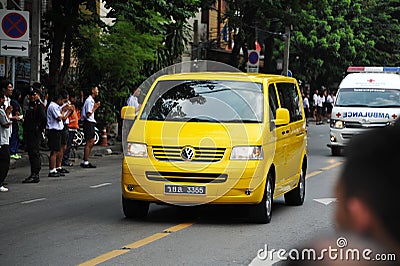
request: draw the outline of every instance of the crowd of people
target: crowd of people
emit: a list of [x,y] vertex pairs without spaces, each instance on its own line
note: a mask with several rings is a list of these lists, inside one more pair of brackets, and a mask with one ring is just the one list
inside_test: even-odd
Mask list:
[[321,89],[315,89],[312,96],[312,100],[310,97],[310,88],[308,87],[302,90],[303,103],[307,124],[309,119],[312,118],[316,121],[316,125],[320,125],[324,123],[324,116],[328,124],[330,122],[332,110],[336,95],[336,92],[328,89],[323,86],[322,85]]
[[95,127],[96,122],[95,112],[100,106],[100,101],[94,101],[99,92],[98,85],[91,85],[91,93],[82,104],[78,104],[75,91],[62,90],[48,101],[48,95],[40,82],[34,82],[30,87],[26,97],[22,98],[21,91],[13,90],[13,84],[8,80],[2,80],[1,84],[0,99],[0,192],[8,192],[5,180],[9,170],[11,159],[21,159],[18,151],[21,146],[28,152],[30,167],[30,175],[21,182],[24,183],[39,183],[41,170],[40,147],[44,134],[46,134],[50,151],[49,160],[49,177],[59,177],[69,173],[65,166],[73,166],[69,159],[70,151],[75,133],[79,127],[79,119],[83,124],[83,131],[86,141],[83,160],[80,165],[83,168],[97,168],[89,160],[89,156],[94,145]]

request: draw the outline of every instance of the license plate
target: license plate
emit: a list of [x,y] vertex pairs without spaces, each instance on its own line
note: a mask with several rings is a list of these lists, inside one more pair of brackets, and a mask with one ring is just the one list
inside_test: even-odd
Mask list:
[[164,193],[167,194],[177,194],[196,195],[206,195],[206,186],[195,186],[177,185],[165,184],[164,187]]

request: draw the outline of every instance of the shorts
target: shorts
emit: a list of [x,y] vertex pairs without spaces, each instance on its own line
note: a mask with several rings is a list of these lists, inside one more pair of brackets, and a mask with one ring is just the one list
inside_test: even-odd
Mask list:
[[323,112],[324,108],[319,106],[317,106],[317,114],[319,115],[323,115]]
[[47,129],[48,145],[51,151],[60,151],[61,147],[61,142],[62,134],[63,130],[59,130],[49,129],[48,131]]
[[65,125],[63,131],[62,129],[61,138],[61,145],[66,145],[68,142],[69,135],[68,126]]
[[95,124],[94,122],[90,122],[86,120],[84,120],[83,125],[83,131],[85,138],[86,141],[93,139],[95,135]]

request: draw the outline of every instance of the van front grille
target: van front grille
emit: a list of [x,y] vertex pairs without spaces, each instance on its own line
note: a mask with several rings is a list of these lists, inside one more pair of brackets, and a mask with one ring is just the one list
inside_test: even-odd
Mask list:
[[[194,151],[194,156],[190,161],[203,162],[216,162],[220,161],[223,157],[225,152],[225,148],[215,148],[197,147],[193,147]],[[158,160],[163,161],[184,161],[181,155],[182,150],[184,146],[178,147],[180,146],[153,146],[152,148],[153,152],[153,156]]]
[[227,179],[227,174],[202,173],[192,173],[170,172],[159,172],[147,171],[146,174],[147,179],[154,181],[167,181],[171,182],[204,183],[224,183]]

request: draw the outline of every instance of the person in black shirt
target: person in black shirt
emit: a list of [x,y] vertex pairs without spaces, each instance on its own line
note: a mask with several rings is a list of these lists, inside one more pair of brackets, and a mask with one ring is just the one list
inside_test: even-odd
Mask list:
[[31,175],[21,182],[25,183],[36,183],[40,182],[39,173],[41,169],[40,152],[39,148],[43,130],[45,129],[47,121],[47,115],[46,117],[45,107],[40,100],[40,92],[35,88],[31,87],[29,92],[30,98],[29,106],[26,112],[24,121],[23,125],[23,129],[26,146],[26,150],[28,151],[29,159],[31,167]]

